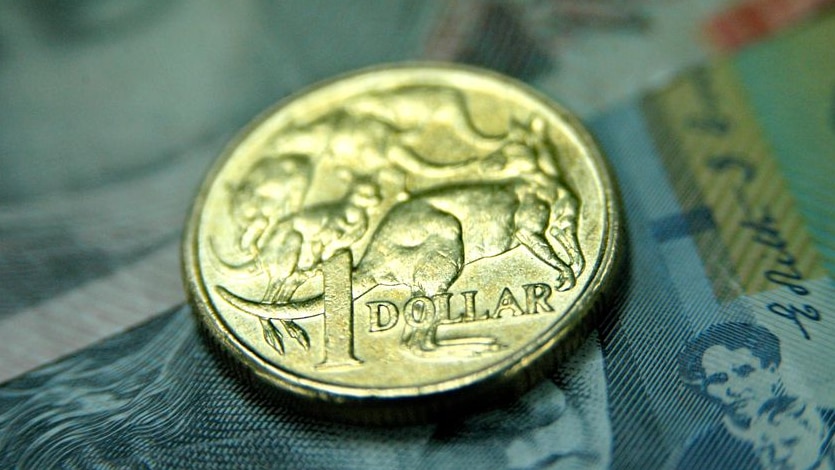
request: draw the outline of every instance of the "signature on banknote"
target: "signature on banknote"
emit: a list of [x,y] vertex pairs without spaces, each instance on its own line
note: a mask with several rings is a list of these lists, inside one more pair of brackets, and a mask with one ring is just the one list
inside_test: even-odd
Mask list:
[[[757,170],[755,164],[747,160],[742,155],[724,155],[710,158],[706,164],[717,172],[737,170],[742,172],[742,179],[734,191],[735,201],[747,216],[740,222],[740,226],[751,232],[753,242],[768,248],[774,257],[770,269],[764,269],[762,273],[769,283],[784,287],[800,301],[810,295],[810,290],[801,283],[807,279],[798,267],[795,255],[790,251],[787,240],[781,232],[774,211],[767,203],[757,208],[751,203],[747,193],[748,186]],[[770,302],[766,307],[770,312],[793,322],[808,341],[812,339],[803,323],[804,320],[819,322],[821,318],[820,312],[811,302],[803,303],[799,306],[794,303]],[[756,212],[761,213],[759,217],[751,216]]]
[[[764,307],[767,311],[792,323],[807,341],[812,339],[807,327],[808,322],[820,322],[822,317],[819,307],[815,305],[809,281],[816,278],[814,266],[805,261],[809,256],[803,249],[804,243],[796,243],[797,229],[791,213],[785,206],[791,202],[785,197],[773,196],[780,186],[771,176],[776,167],[764,157],[767,151],[744,144],[747,135],[743,119],[721,95],[718,78],[697,71],[691,83],[699,103],[698,111],[687,114],[682,132],[698,134],[695,139],[718,142],[716,149],[699,149],[700,154],[693,159],[693,170],[702,174],[702,187],[705,192],[713,194],[711,216],[722,219],[732,239],[745,239],[750,241],[748,245],[736,244],[738,256],[735,269],[745,285],[758,284],[758,291],[772,290],[789,295],[767,303]],[[727,218],[728,210],[727,200],[734,207],[735,217]],[[735,141],[744,143],[734,146],[730,144]]]

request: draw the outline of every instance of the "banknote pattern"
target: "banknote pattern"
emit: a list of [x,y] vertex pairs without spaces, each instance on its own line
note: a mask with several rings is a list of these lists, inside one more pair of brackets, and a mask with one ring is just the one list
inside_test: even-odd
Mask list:
[[228,363],[218,359],[199,332],[189,307],[180,307],[132,331],[11,382],[0,390],[0,465],[8,468],[93,467],[204,468],[208,466],[250,468],[461,468],[462,464],[481,463],[487,466],[526,467],[546,463],[562,468],[607,468],[609,435],[602,356],[594,336],[558,373],[517,403],[461,422],[449,423],[442,427],[424,426],[401,428],[397,430],[349,426],[319,421],[295,413],[280,401],[265,398],[238,377]]

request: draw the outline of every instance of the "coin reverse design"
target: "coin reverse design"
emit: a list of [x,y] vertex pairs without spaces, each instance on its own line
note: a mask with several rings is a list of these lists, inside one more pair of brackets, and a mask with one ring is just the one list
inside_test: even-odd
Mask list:
[[236,360],[262,380],[327,412],[359,421],[387,422],[431,417],[503,389],[525,390],[585,334],[592,309],[611,279],[619,242],[619,221],[614,184],[593,141],[569,113],[517,81],[476,69],[450,66],[396,66],[365,71],[314,87],[277,105],[246,128],[211,171],[198,196],[184,238],[184,275],[191,300],[205,327]]

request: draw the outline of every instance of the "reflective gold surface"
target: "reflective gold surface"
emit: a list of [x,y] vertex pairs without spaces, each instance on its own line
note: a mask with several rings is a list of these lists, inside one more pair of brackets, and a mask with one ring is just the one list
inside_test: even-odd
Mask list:
[[[202,321],[228,352],[259,377],[293,394],[324,404],[361,404],[396,420],[401,408],[420,407],[419,415],[434,414],[487,390],[528,388],[585,332],[591,308],[612,276],[620,224],[613,183],[594,143],[571,115],[518,82],[476,69],[426,65],[391,67],[365,71],[313,88],[285,101],[255,120],[227,150],[202,187],[187,229],[184,247],[184,272],[190,296]],[[379,415],[356,420],[389,420]]]

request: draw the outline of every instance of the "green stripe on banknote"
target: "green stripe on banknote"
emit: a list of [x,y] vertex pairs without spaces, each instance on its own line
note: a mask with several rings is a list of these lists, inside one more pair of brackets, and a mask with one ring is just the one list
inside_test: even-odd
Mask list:
[[835,272],[835,208],[832,195],[832,178],[835,173],[835,52],[835,15],[831,15],[810,28],[793,31],[778,39],[746,50],[735,59],[734,63],[757,121],[762,128],[769,143],[774,150],[773,155],[796,200],[800,212],[805,220],[831,277]]

